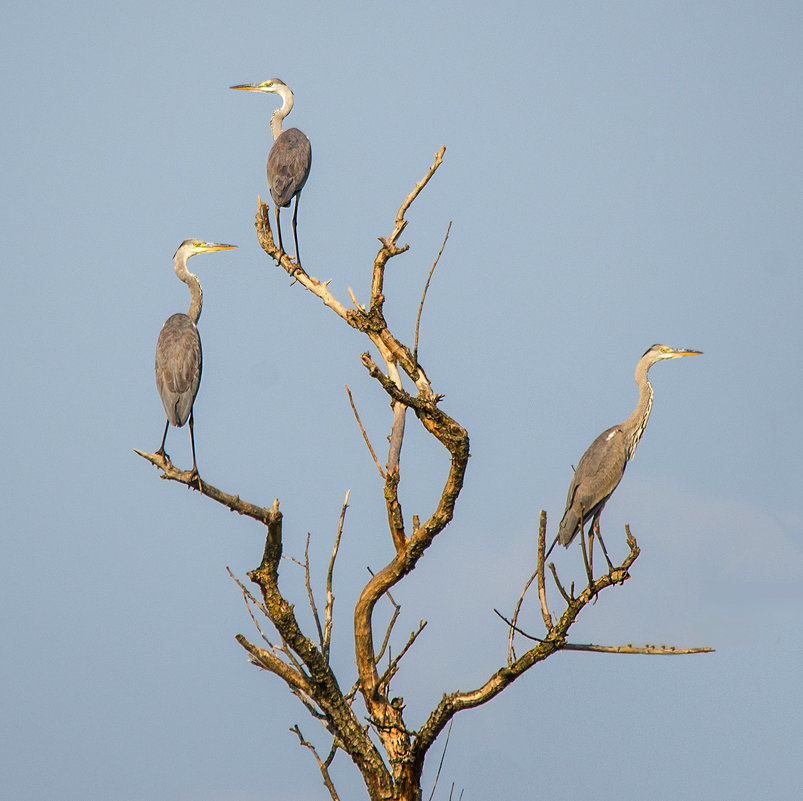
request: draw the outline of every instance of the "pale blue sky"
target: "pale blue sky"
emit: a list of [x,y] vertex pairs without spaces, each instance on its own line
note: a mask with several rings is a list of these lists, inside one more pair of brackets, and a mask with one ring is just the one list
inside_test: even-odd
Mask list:
[[[249,666],[233,634],[256,635],[225,565],[242,577],[260,561],[261,528],[171,483],[131,452],[157,448],[165,419],[153,382],[153,349],[163,320],[188,306],[188,294],[172,273],[172,253],[187,236],[236,243],[240,249],[192,260],[204,287],[204,377],[195,410],[199,468],[209,482],[261,504],[279,497],[285,517],[285,553],[300,557],[307,530],[320,584],[345,490],[352,494],[336,581],[335,661],[344,686],[353,682],[350,612],[366,573],[391,557],[379,478],[354,424],[342,384],[349,383],[375,446],[383,444],[389,421],[388,402],[358,361],[367,343],[265,259],[252,230],[257,194],[267,195],[264,169],[274,98],[230,92],[228,85],[279,76],[293,88],[297,103],[290,119],[313,141],[313,167],[298,214],[304,266],[347,302],[347,286],[366,301],[377,237],[389,235],[398,204],[446,143],[445,164],[408,215],[410,252],[390,263],[387,315],[397,333],[411,337],[420,292],[450,219],[454,226],[423,311],[420,354],[435,389],[472,436],[472,459],[455,521],[396,595],[403,606],[397,648],[423,616],[430,622],[394,684],[417,727],[444,692],[478,686],[505,658],[506,632],[491,609],[510,609],[533,566],[538,509],[546,508],[554,533],[574,463],[598,432],[628,416],[637,399],[632,370],[653,342],[703,349],[705,356],[657,365],[653,415],[637,454],[602,520],[610,550],[624,554],[623,525],[629,522],[644,551],[627,586],[605,594],[572,631],[574,641],[712,645],[715,655],[664,659],[561,653],[525,676],[492,704],[456,717],[437,800],[455,783],[466,799],[708,799],[798,798],[803,654],[800,373],[803,230],[803,6],[794,2],[423,3],[48,3],[4,6],[2,39],[3,311],[0,321],[4,439],[0,601],[0,788],[14,801],[236,801],[325,799],[316,766],[288,730],[295,722],[320,745],[327,741],[280,681]],[[427,514],[447,460],[409,421],[403,459],[405,513]],[[357,772],[341,753],[332,769],[343,799],[366,798]],[[188,432],[172,430],[167,445],[177,464],[189,463]],[[556,555],[562,575],[581,577],[579,550]],[[282,583],[303,607],[302,576],[289,562]],[[541,614],[530,602],[522,622],[537,633]]]

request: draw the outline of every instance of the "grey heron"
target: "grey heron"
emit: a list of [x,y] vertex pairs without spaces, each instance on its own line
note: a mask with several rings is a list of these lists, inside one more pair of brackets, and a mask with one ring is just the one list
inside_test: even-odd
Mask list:
[[294,104],[293,93],[283,81],[275,77],[261,83],[234,85],[231,89],[278,94],[282,101],[281,107],[275,110],[271,116],[270,127],[274,142],[269,152],[267,162],[267,180],[274,203],[280,250],[284,251],[281,232],[279,208],[288,207],[295,197],[295,202],[292,220],[297,264],[301,267],[297,236],[297,214],[300,194],[308,178],[311,166],[311,144],[306,135],[296,128],[282,131],[282,122],[292,109]]
[[547,557],[558,541],[567,548],[578,532],[582,532],[586,524],[591,521],[590,538],[595,532],[599,537],[599,518],[606,503],[622,479],[628,461],[632,459],[650,415],[653,398],[653,390],[648,378],[648,371],[658,361],[693,355],[700,355],[700,351],[674,348],[657,343],[647,350],[638,362],[635,373],[635,380],[639,390],[639,399],[636,408],[627,420],[604,431],[595,439],[580,459],[569,487],[565,510],[557,535],[548,552]]
[[155,364],[156,385],[166,413],[167,420],[161,445],[157,453],[164,457],[166,436],[170,425],[180,428],[189,420],[193,465],[192,474],[198,476],[195,452],[193,406],[200,382],[202,369],[202,350],[197,325],[201,312],[203,296],[199,279],[187,269],[187,260],[196,254],[236,248],[235,245],[202,242],[196,239],[188,239],[181,243],[174,256],[174,265],[176,276],[188,286],[191,296],[191,303],[187,314],[177,313],[168,318],[160,331],[156,347]]

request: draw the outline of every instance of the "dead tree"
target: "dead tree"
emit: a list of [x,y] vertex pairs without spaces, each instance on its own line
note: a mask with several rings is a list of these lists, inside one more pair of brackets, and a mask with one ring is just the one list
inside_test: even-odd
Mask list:
[[[416,566],[432,542],[451,522],[469,459],[469,433],[439,405],[441,401],[418,358],[418,322],[412,349],[392,332],[384,316],[383,280],[389,260],[409,249],[398,240],[407,225],[406,212],[440,166],[446,148],[441,148],[429,170],[400,206],[391,235],[383,239],[373,264],[369,303],[363,307],[351,293],[352,307],[347,307],[329,291],[328,281],[319,281],[293,262],[273,241],[267,206],[260,201],[256,221],[257,236],[265,253],[351,327],[364,334],[379,354],[379,364],[368,351],[361,355],[362,364],[390,400],[393,411],[387,460],[383,468],[362,430],[383,480],[392,555],[384,567],[371,575],[354,608],[354,651],[358,677],[348,689],[340,684],[330,665],[333,603],[333,575],[348,502],[346,496],[326,578],[326,600],[321,621],[310,579],[308,541],[304,560],[307,594],[316,630],[313,638],[303,632],[292,605],[279,587],[279,568],[282,555],[282,517],[277,499],[270,508],[250,504],[174,467],[166,455],[138,452],[162,470],[162,477],[183,483],[224,505],[267,526],[267,535],[261,562],[247,577],[259,588],[257,596],[236,578],[263,643],[257,646],[241,634],[236,637],[255,665],[278,676],[331,736],[329,753],[323,757],[297,726],[292,727],[301,745],[311,750],[331,799],[339,799],[328,770],[338,750],[345,751],[360,770],[371,801],[420,801],[422,772],[429,749],[457,712],[486,703],[536,664],[560,650],[607,651],[621,653],[689,653],[709,650],[579,644],[567,642],[568,631],[584,607],[609,587],[624,584],[640,550],[627,528],[629,551],[623,562],[595,578],[590,568],[582,535],[581,539],[588,583],[579,593],[562,585],[553,564],[548,564],[564,610],[554,616],[547,603],[545,572],[546,513],[540,515],[537,564],[509,618],[501,615],[509,631],[508,653],[496,671],[474,690],[446,692],[421,726],[413,730],[405,719],[403,699],[391,696],[391,684],[405,655],[425,626],[423,621],[394,657],[388,647],[399,610],[390,593]],[[412,411],[421,426],[449,452],[449,465],[437,503],[427,519],[406,521],[399,498],[401,449],[408,410]],[[542,637],[527,636],[517,625],[524,594],[535,581],[545,630]],[[396,609],[378,645],[374,627],[374,611],[378,601],[387,595]],[[516,632],[528,638],[531,646],[518,657],[513,644]],[[278,637],[275,643],[262,631],[260,614],[269,620]]]

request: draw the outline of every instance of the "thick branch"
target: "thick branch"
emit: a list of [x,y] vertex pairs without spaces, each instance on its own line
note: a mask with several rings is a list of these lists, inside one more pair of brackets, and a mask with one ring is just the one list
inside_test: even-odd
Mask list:
[[235,638],[240,645],[249,653],[254,664],[273,673],[283,679],[287,684],[309,696],[313,695],[313,689],[307,678],[266,649],[261,648],[249,642],[242,634],[238,634]]
[[458,423],[437,407],[435,399],[411,396],[383,374],[367,353],[361,357],[371,376],[377,378],[392,399],[412,408],[425,427],[439,439],[450,452],[451,458],[449,473],[436,509],[428,520],[412,533],[405,547],[385,568],[374,575],[363,590],[355,610],[355,639],[358,668],[369,711],[373,714],[372,705],[381,699],[377,694],[379,677],[376,670],[371,627],[371,619],[374,607],[379,598],[415,567],[418,560],[437,534],[445,528],[453,517],[455,503],[461,489],[469,454],[469,441],[467,432]]
[[269,617],[281,637],[298,656],[309,671],[310,694],[324,714],[331,728],[362,772],[373,797],[390,797],[392,780],[376,747],[346,701],[324,654],[301,631],[294,614],[293,606],[284,599],[278,587],[278,568],[282,553],[281,530],[281,515],[276,502],[271,510],[271,518],[263,558],[259,567],[248,574],[249,578],[260,587]]

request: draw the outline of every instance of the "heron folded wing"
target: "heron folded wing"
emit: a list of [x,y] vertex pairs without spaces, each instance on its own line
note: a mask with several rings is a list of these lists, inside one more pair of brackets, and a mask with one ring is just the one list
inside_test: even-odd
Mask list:
[[202,368],[202,354],[200,338],[196,326],[186,314],[176,314],[167,320],[162,329],[157,343],[155,368],[157,388],[163,403],[169,423],[177,428],[183,426],[189,417],[200,383]]
[[311,166],[311,146],[308,138],[298,128],[290,128],[279,136],[269,152],[267,167],[268,182],[274,202],[278,207],[285,207],[289,205],[293,197],[304,188]]
[[603,507],[621,479],[627,461],[624,434],[618,425],[606,430],[595,439],[583,455],[575,471],[568,493],[566,509],[559,528],[559,539],[562,545],[568,546],[582,525],[588,523]]

